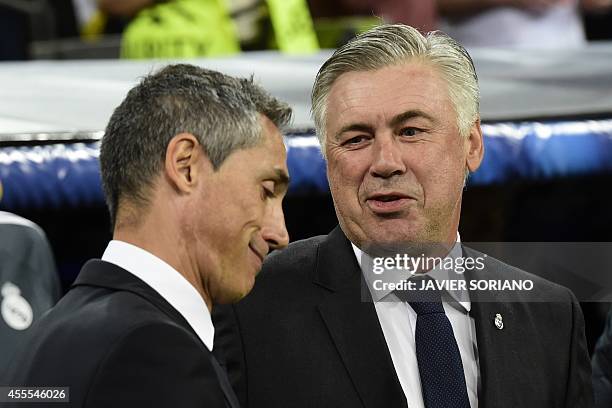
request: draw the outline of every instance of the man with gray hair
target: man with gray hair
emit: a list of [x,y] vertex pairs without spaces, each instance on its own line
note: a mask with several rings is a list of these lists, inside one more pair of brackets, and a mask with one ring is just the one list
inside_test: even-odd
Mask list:
[[[364,33],[336,51],[320,68],[312,93],[312,108],[316,129],[327,164],[327,173],[339,226],[328,235],[296,242],[266,260],[254,291],[240,303],[218,311],[217,353],[222,354],[241,403],[248,408],[303,407],[408,407],[412,408],[487,407],[589,407],[592,402],[583,318],[578,304],[571,291],[461,246],[458,233],[462,195],[468,173],[479,168],[484,152],[478,105],[479,97],[477,76],[470,56],[460,44],[438,31],[424,35],[405,25],[383,25]],[[482,262],[454,278],[453,282],[533,281],[532,299],[553,301],[528,303],[520,292],[510,303],[497,297],[497,292],[457,291],[450,287],[431,291],[428,298],[406,298],[408,290],[368,286],[368,262],[377,254],[389,249],[413,247],[436,255],[443,248],[441,260],[462,261],[470,258]],[[411,271],[399,283],[408,286],[448,283],[440,264]]]
[[280,131],[290,121],[291,109],[252,82],[190,65],[172,65],[144,78],[113,113],[101,144],[100,163],[102,180],[114,234],[101,259],[88,261],[69,292],[31,331],[9,372],[9,387],[67,387],[63,397],[74,407],[239,407],[226,375],[212,355],[214,332],[210,312],[214,304],[236,302],[250,291],[268,250],[287,246],[288,240],[281,203],[288,186],[286,152]]

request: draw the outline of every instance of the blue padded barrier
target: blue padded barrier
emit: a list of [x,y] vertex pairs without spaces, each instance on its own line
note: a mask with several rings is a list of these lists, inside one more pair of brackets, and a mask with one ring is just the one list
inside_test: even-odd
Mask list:
[[[528,180],[544,180],[556,177],[612,172],[612,120],[590,121],[536,122],[482,124],[485,137],[485,158],[479,170],[470,176],[470,185],[484,185],[521,179]],[[0,148],[0,178],[4,186],[4,197],[0,203],[0,207],[10,210],[22,208],[47,208],[74,207],[103,204],[98,161],[99,142]],[[289,194],[303,194],[324,193],[329,190],[325,172],[325,163],[321,155],[317,139],[312,133],[287,136],[288,165],[292,180]]]
[[76,207],[100,204],[104,202],[100,179],[98,158],[99,154],[99,142],[91,143],[57,144],[29,147],[6,147],[0,149],[0,179],[3,185],[4,193],[0,206],[9,210],[23,208],[45,208]]
[[485,136],[485,157],[480,169],[470,176],[470,183],[477,185],[505,182],[514,179],[544,180],[551,178],[596,173],[606,173],[612,171],[612,120],[588,120],[584,121],[505,123],[483,124],[482,129]]
[[288,160],[288,167],[291,178],[289,193],[293,194],[297,193],[302,194],[327,192],[329,187],[326,175],[326,165],[320,151],[320,146],[317,138],[313,134],[309,135],[291,136],[285,139],[287,148]]

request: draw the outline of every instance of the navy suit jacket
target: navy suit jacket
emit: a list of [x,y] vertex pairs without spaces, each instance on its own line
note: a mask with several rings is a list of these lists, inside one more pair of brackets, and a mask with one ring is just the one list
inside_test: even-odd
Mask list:
[[[322,407],[346,408],[406,407],[407,403],[401,387],[373,304],[361,301],[361,272],[350,243],[337,227],[331,234],[297,242],[268,258],[252,292],[238,304],[217,309],[213,315],[216,328],[215,351],[223,361],[242,406],[247,408]],[[546,298],[556,302],[479,302],[473,296],[471,314],[475,321],[480,371],[479,408],[552,407],[576,408],[592,406],[589,362],[586,347],[583,318],[577,301],[569,290],[487,257],[484,270],[473,274],[472,279],[533,279],[535,288],[546,291]],[[493,324],[497,313],[502,314],[505,327],[501,331]]]

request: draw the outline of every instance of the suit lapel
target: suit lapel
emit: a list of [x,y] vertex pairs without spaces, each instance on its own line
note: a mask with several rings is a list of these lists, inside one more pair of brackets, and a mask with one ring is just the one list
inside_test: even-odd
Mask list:
[[[481,382],[478,396],[480,408],[499,408],[504,407],[510,397],[508,393],[509,380],[514,374],[517,366],[509,366],[507,357],[515,353],[515,338],[512,332],[511,312],[506,304],[487,302],[476,302],[472,301],[471,314],[475,322]],[[505,329],[499,330],[494,323],[496,314],[500,314],[503,318]]]
[[[480,386],[478,394],[479,408],[500,408],[517,406],[513,401],[513,385],[520,382],[520,370],[521,364],[516,360],[521,348],[526,346],[521,343],[521,322],[517,321],[515,311],[516,305],[512,303],[490,301],[490,297],[486,300],[481,300],[477,293],[471,291],[471,315],[474,319],[476,331],[480,374]],[[485,260],[485,268],[479,271],[475,269],[470,271],[468,278],[477,280],[492,279],[503,279],[503,273],[488,265]],[[483,255],[468,248],[464,247],[464,255],[476,257]],[[495,320],[498,313],[503,319],[503,328],[501,329],[496,325]]]
[[365,408],[386,406],[393,407],[406,407],[407,403],[393,365],[391,358],[373,303],[361,299],[362,287],[361,283],[362,275],[349,242],[338,227],[337,227],[320,246],[314,280],[315,284],[325,287],[331,291],[324,301],[318,305],[318,309],[359,396]]

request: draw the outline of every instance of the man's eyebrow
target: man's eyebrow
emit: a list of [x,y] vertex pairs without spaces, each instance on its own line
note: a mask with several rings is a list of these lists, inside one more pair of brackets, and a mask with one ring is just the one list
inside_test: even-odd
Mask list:
[[357,131],[362,132],[373,133],[374,130],[372,126],[364,123],[355,123],[353,124],[345,125],[334,135],[337,140],[343,133],[351,131]]
[[389,123],[390,127],[395,127],[399,125],[403,122],[413,118],[424,118],[432,122],[436,122],[435,118],[429,114],[419,109],[411,110],[399,114],[392,118]]
[[281,169],[275,169],[274,171],[277,184],[281,185],[281,186],[285,187],[289,186],[290,178],[288,174],[285,170]]

